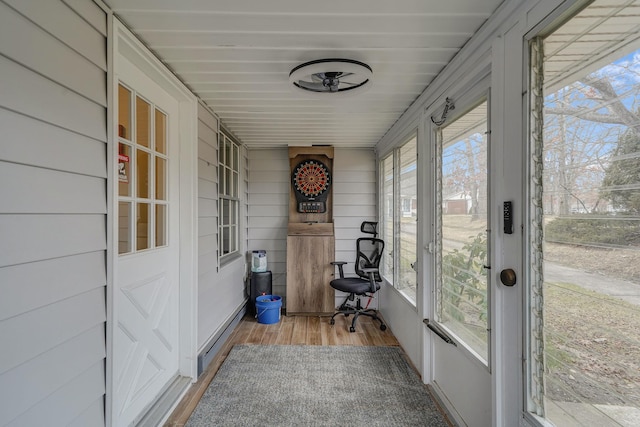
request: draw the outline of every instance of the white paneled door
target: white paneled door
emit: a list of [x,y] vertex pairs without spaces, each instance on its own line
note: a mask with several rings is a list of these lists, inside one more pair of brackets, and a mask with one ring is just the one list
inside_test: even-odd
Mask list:
[[179,202],[178,122],[179,102],[123,57],[119,57],[117,98],[118,148],[116,163],[118,172],[115,198],[117,202],[117,225],[115,229],[118,253],[115,268],[113,342],[113,375],[112,420],[114,425],[131,425],[137,421],[179,374]]

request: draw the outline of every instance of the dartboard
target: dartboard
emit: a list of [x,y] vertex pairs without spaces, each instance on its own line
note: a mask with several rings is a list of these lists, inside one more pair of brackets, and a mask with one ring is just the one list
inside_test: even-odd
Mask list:
[[292,180],[296,190],[308,198],[314,198],[319,196],[329,188],[330,184],[330,174],[328,168],[321,162],[317,160],[305,160],[298,164],[295,168],[293,173]]

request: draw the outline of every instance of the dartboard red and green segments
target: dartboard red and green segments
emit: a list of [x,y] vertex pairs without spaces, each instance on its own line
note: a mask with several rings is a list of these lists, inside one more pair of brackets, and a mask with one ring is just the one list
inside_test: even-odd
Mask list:
[[328,189],[330,184],[330,174],[327,167],[322,162],[315,160],[304,160],[295,167],[293,175],[293,182],[297,191],[301,193],[306,197],[318,197]]

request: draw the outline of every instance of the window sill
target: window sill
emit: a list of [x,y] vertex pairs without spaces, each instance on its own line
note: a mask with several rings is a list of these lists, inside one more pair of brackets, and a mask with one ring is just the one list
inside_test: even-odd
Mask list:
[[401,297],[401,299],[415,311],[417,312],[417,306],[416,302],[412,300],[403,292],[399,290],[385,278],[383,278],[385,283],[390,290],[391,288],[392,292],[394,292]]
[[234,262],[238,259],[242,258],[242,256],[239,252],[235,252],[235,253],[224,255],[224,256],[220,258],[219,262],[220,268],[223,268],[228,265]]

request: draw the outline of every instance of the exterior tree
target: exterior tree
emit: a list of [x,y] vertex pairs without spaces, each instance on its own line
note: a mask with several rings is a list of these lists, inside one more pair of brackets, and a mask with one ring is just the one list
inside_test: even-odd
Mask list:
[[634,128],[630,128],[622,134],[608,166],[602,184],[602,197],[611,201],[614,208],[619,209],[631,214],[640,214],[640,135]]
[[[567,215],[576,209],[580,212],[594,212],[600,209],[600,197],[610,200],[617,209],[637,209],[638,205],[628,204],[632,201],[634,189],[628,188],[617,188],[612,191],[598,188],[602,185],[630,185],[630,181],[624,184],[624,179],[631,180],[633,176],[618,176],[617,168],[637,167],[622,159],[612,162],[607,159],[611,156],[615,159],[622,155],[629,155],[638,147],[619,148],[625,138],[640,138],[640,116],[635,108],[638,90],[638,81],[626,77],[635,72],[634,63],[622,61],[605,67],[547,96],[545,103],[545,140],[548,145],[545,161],[545,186],[553,214]],[[609,173],[617,177],[609,184],[600,181],[604,175],[605,168],[612,169]],[[616,134],[624,131],[625,136],[617,138]]]

